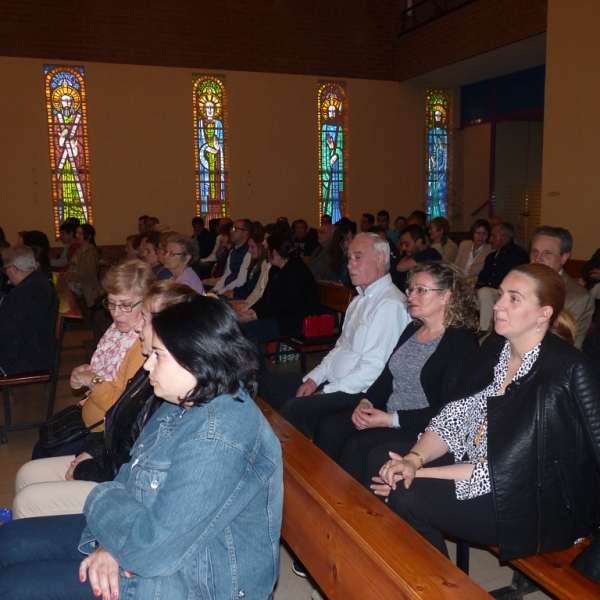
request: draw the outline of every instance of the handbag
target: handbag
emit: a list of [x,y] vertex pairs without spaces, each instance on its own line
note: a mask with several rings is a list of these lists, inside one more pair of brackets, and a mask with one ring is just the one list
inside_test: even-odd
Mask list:
[[40,444],[43,450],[49,453],[54,452],[60,448],[83,438],[92,430],[103,422],[102,420],[89,427],[86,426],[82,416],[82,406],[78,404],[67,407],[56,413],[50,421],[39,428]]
[[302,332],[305,337],[315,337],[330,336],[334,335],[335,319],[333,315],[323,315],[319,316],[310,316],[304,318]]

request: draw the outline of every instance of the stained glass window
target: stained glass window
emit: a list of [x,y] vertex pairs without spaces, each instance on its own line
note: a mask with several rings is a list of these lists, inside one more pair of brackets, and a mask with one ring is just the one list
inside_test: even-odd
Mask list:
[[347,105],[345,87],[344,83],[330,82],[319,82],[318,95],[319,175],[319,221],[323,215],[331,215],[333,224],[342,217],[347,215],[346,182],[347,164]]
[[450,156],[449,151],[451,115],[451,93],[441,90],[428,89],[427,94],[426,147],[427,151],[426,162],[427,186],[427,211],[431,219],[439,216],[448,217],[448,194],[450,179]]
[[56,238],[59,238],[59,226],[67,217],[76,217],[82,222],[93,223],[92,207],[90,199],[90,180],[85,87],[84,80],[84,68],[75,66],[62,66],[44,65],[46,99],[50,149],[55,231]]
[[195,156],[197,207],[197,214],[206,219],[220,218],[228,215],[228,177],[227,106],[224,76],[204,75],[194,74],[192,77],[193,89]]

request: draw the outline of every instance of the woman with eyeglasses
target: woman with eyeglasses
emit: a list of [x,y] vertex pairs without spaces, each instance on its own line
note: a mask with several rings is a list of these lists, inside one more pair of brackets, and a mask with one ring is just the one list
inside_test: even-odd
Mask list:
[[[70,384],[73,389],[87,388],[87,393],[83,400],[82,416],[88,428],[102,421],[106,412],[117,400],[125,388],[127,382],[141,366],[144,360],[135,326],[141,316],[142,302],[155,280],[151,267],[140,260],[131,260],[110,268],[103,280],[103,285],[108,293],[103,303],[112,316],[113,323],[101,338],[89,364],[81,365],[72,370]],[[85,441],[85,439],[66,446],[51,454],[44,451],[39,443],[34,448],[32,459],[76,454]],[[103,431],[101,425],[92,431],[96,432]]]
[[166,250],[163,253],[164,266],[172,275],[172,280],[188,285],[200,294],[204,294],[204,288],[202,282],[194,270],[190,265],[196,261],[199,255],[199,251],[197,242],[188,236],[176,233],[174,233],[167,238]]
[[[125,390],[114,405],[107,410],[104,422],[104,432],[84,445],[76,455],[57,456],[27,462],[18,471],[15,483],[16,495],[13,502],[13,515],[15,519],[33,517],[81,513],[86,497],[97,483],[113,480],[122,464],[129,462],[131,449],[145,424],[162,401],[153,395],[147,371],[141,368],[129,379]],[[146,358],[152,351],[152,317],[168,307],[186,301],[198,294],[188,286],[172,281],[160,281],[152,286],[142,305],[141,317],[135,325],[141,343],[142,353]]]
[[415,441],[429,421],[449,398],[453,387],[462,373],[465,365],[478,348],[477,331],[477,304],[472,283],[452,264],[446,262],[420,263],[409,272],[406,291],[412,323],[407,326],[381,375],[373,384],[355,409],[342,409],[320,420],[313,442],[359,481],[363,482],[368,451],[389,441]]

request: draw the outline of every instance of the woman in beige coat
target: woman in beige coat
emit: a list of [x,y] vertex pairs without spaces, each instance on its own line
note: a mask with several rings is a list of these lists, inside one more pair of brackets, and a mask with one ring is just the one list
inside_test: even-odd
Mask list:
[[487,242],[490,235],[490,225],[488,221],[483,219],[476,220],[471,229],[471,239],[461,242],[459,247],[457,256],[454,262],[467,276],[471,280],[476,281],[480,272],[483,268],[485,259],[491,250],[491,246]]

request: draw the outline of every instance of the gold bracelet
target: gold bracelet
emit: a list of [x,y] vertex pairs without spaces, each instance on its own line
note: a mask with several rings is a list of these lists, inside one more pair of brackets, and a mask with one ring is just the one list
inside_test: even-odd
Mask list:
[[412,454],[416,456],[419,460],[420,461],[420,465],[417,470],[423,468],[424,464],[424,460],[421,454],[413,450],[412,450],[407,454]]

